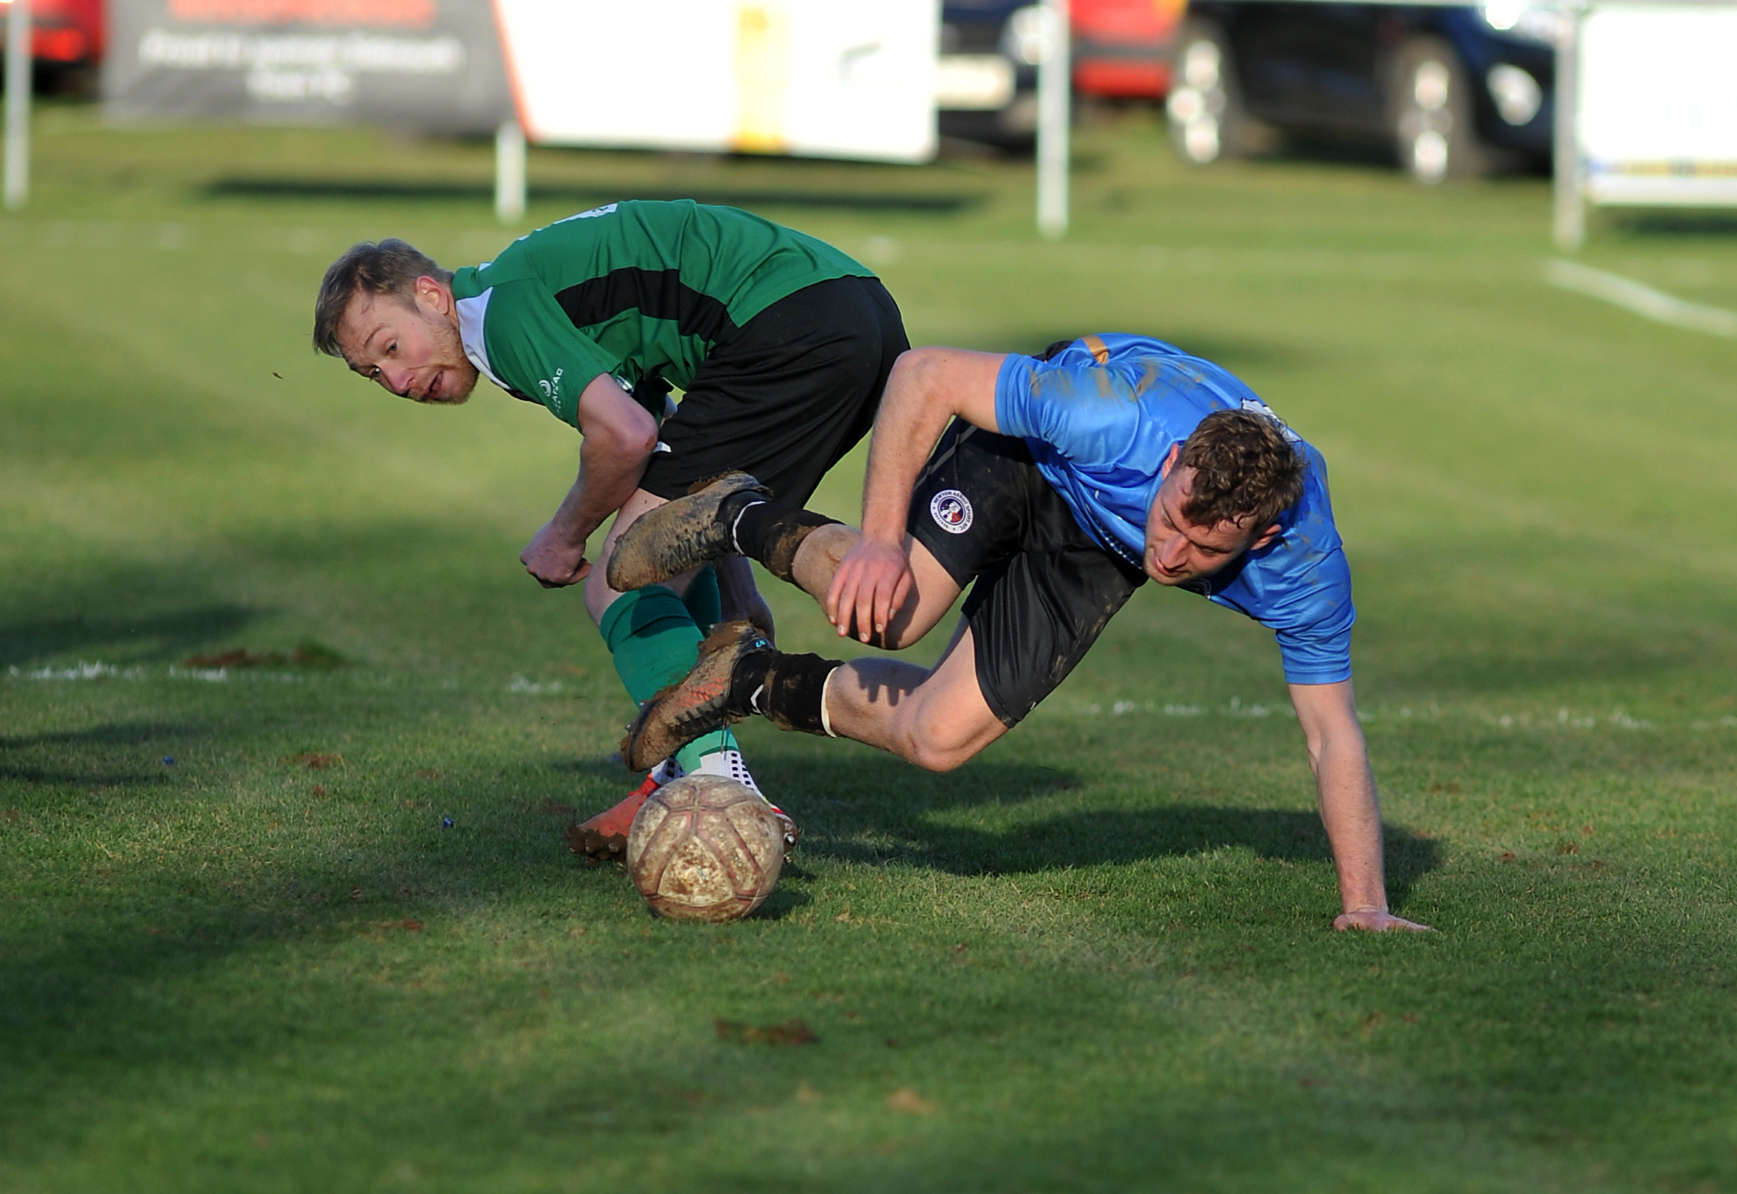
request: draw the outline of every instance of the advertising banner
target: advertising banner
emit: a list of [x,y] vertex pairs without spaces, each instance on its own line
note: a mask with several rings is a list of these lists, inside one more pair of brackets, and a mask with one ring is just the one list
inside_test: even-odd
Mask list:
[[1584,17],[1580,34],[1578,134],[1586,197],[1599,204],[1737,205],[1737,5],[1598,4]]
[[513,110],[490,0],[109,0],[110,48],[102,71],[107,113],[117,119],[225,118],[278,123],[371,122],[426,132],[491,133]]
[[835,0],[597,0],[496,0],[521,119],[531,140],[545,144],[642,146],[717,151],[733,150],[905,161],[926,160],[935,152],[935,77],[939,16],[936,0],[876,0],[868,4]]

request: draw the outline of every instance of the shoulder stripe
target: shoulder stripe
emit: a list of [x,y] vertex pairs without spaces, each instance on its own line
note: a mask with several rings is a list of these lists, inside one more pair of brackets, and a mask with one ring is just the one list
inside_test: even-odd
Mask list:
[[600,324],[628,310],[637,309],[644,317],[674,321],[681,335],[696,337],[713,344],[738,329],[722,302],[682,283],[679,269],[650,270],[626,266],[559,291],[556,300],[577,328]]
[[496,374],[488,357],[485,336],[486,313],[492,291],[492,286],[473,297],[456,300],[455,305],[459,316],[461,344],[468,359],[495,385],[520,400],[543,405],[537,400],[532,398],[509,385]]

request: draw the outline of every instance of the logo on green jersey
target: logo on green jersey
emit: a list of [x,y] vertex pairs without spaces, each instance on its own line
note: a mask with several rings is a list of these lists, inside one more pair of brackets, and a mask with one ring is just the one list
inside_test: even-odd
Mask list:
[[538,380],[546,403],[559,401],[560,387],[565,368],[558,368],[551,379]]

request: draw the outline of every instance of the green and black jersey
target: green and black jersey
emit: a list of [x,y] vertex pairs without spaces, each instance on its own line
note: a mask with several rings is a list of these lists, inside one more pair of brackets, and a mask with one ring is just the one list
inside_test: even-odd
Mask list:
[[490,379],[516,396],[540,401],[561,420],[577,427],[577,404],[584,387],[600,374],[616,375],[658,416],[669,385],[685,389],[714,346],[771,304],[813,284],[842,277],[874,277],[873,272],[823,242],[739,210],[684,201],[622,201],[576,215],[519,238],[490,263],[456,270],[452,282],[465,354]]

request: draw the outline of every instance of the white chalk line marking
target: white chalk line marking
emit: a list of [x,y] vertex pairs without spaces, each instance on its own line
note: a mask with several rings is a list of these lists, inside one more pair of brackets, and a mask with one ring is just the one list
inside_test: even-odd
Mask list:
[[1550,259],[1545,264],[1545,281],[1557,287],[1607,302],[1657,322],[1729,338],[1737,338],[1737,311],[1685,301],[1631,279],[1561,259]]

